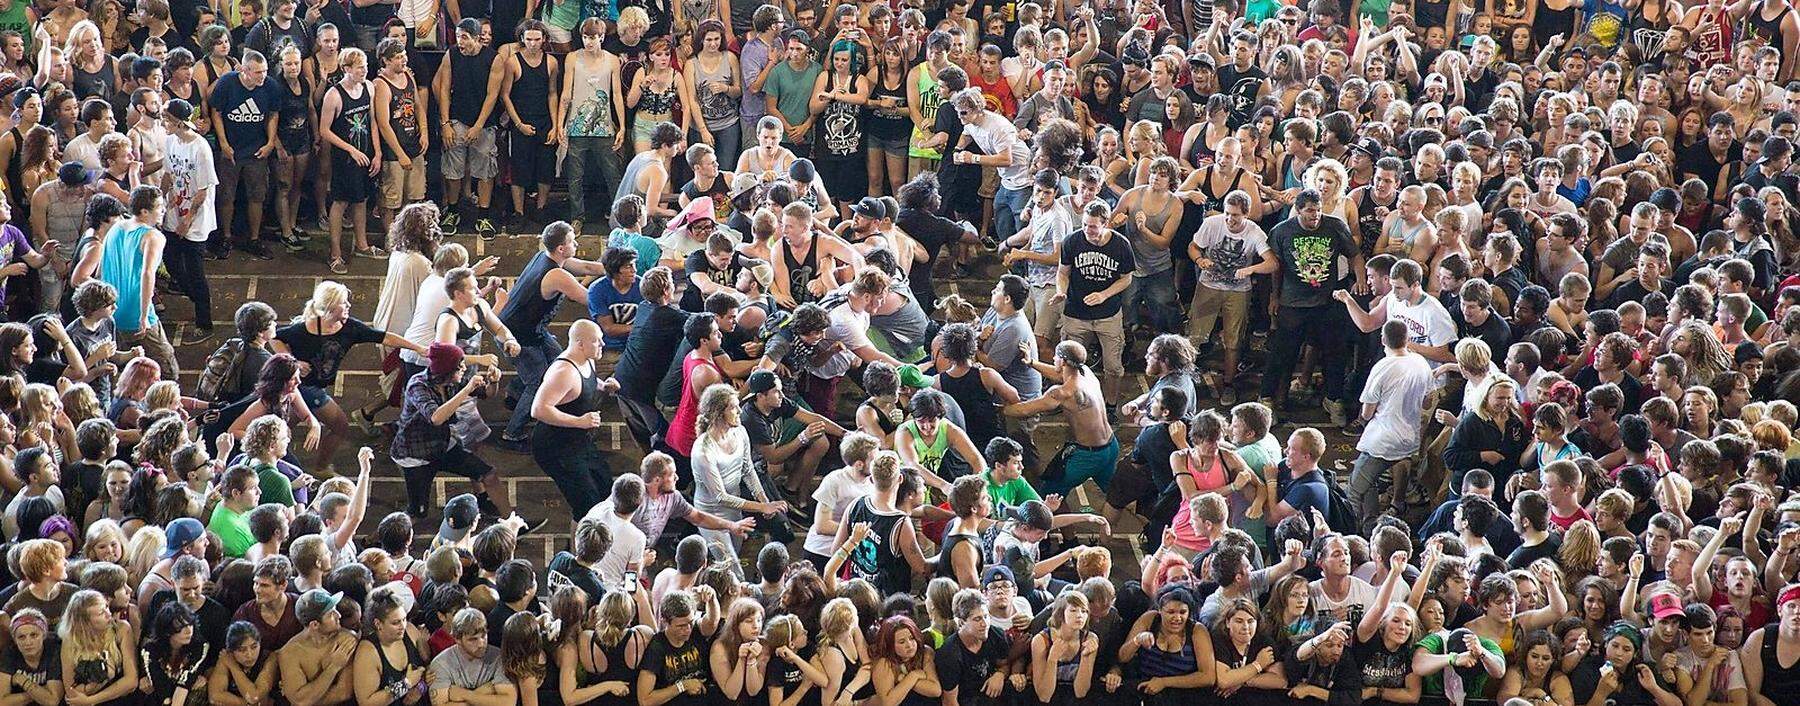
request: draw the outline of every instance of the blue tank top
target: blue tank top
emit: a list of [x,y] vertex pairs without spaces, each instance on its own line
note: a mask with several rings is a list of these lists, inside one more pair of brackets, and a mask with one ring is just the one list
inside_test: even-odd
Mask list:
[[99,278],[115,287],[118,293],[118,303],[113,318],[119,333],[135,333],[141,331],[140,320],[147,321],[149,326],[156,326],[160,321],[148,301],[150,292],[143,291],[141,274],[144,266],[143,242],[151,227],[122,220],[113,226],[105,242],[99,269]]

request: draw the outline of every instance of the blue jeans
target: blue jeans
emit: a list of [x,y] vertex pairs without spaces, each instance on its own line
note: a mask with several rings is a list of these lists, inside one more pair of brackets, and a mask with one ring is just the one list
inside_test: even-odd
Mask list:
[[[741,147],[743,130],[741,122],[735,122],[725,127],[709,130],[713,138],[711,145],[714,149],[721,170],[734,172]],[[698,142],[698,131],[694,130],[691,135],[692,141]]]
[[1004,240],[1018,232],[1020,225],[1020,215],[1027,210],[1032,189],[1028,186],[1022,189],[1010,189],[1002,185],[997,188],[994,200],[994,237],[999,240]]
[[1158,273],[1134,275],[1124,293],[1123,324],[1128,334],[1137,322],[1140,305],[1148,310],[1150,325],[1159,333],[1174,333],[1177,321],[1176,286],[1175,274],[1172,269]]
[[544,331],[534,340],[522,337],[520,353],[511,359],[517,373],[516,379],[510,389],[517,401],[504,433],[504,438],[514,440],[524,440],[533,421],[531,411],[534,399],[549,365],[560,353],[560,345],[553,336]]

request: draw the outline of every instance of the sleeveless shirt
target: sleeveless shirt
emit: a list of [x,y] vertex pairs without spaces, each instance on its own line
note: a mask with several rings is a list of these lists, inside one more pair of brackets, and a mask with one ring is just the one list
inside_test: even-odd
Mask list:
[[[493,49],[485,47],[474,55],[465,55],[459,48],[448,53],[450,65],[451,91],[449,115],[450,119],[469,127],[474,127],[486,95],[485,88],[495,57]],[[489,122],[478,127],[487,127],[494,119],[490,113]],[[468,90],[455,90],[459,86]]]
[[519,77],[514,80],[509,93],[515,109],[523,120],[536,126],[541,125],[549,120],[550,116],[549,98],[551,94],[548,66],[548,55],[541,56],[536,66],[528,64],[522,52],[514,55],[514,60],[520,67]]
[[512,296],[500,314],[501,322],[517,336],[528,330],[548,338],[548,326],[563,300],[563,294],[556,292],[547,297],[543,296],[541,282],[548,272],[557,267],[546,252],[539,251],[526,266],[516,281]]
[[616,64],[610,64],[602,58],[589,62],[578,59],[579,54],[570,54],[564,69],[573,73],[571,83],[573,94],[570,98],[571,106],[568,118],[567,132],[571,138],[588,137],[608,138],[614,136],[613,110],[611,88],[617,71]]
[[[532,446],[534,453],[555,454],[568,454],[584,448],[592,448],[593,443],[589,429],[558,426],[546,423],[539,423],[533,427]],[[567,363],[574,367],[581,381],[579,393],[569,401],[556,405],[556,409],[568,415],[579,417],[599,410],[602,404],[599,386],[600,378],[595,367],[591,362],[586,372],[565,357],[559,357],[552,364],[558,361]]]
[[105,241],[99,271],[99,278],[114,286],[117,291],[117,307],[113,316],[116,329],[122,333],[138,333],[141,329],[140,318],[149,326],[158,326],[159,320],[153,307],[149,308],[149,292],[143,291],[142,278],[144,259],[144,240],[152,228],[123,220],[113,226]]
[[[417,158],[422,153],[420,136],[421,128],[417,102],[416,81],[408,76],[406,86],[397,85],[383,76],[378,76],[374,79],[382,82],[389,88],[388,113],[396,138],[408,158]],[[384,161],[397,162],[399,154],[384,154]]]

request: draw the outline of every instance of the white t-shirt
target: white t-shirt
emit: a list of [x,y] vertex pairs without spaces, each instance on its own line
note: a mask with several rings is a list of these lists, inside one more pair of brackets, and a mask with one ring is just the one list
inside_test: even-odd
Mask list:
[[[853,470],[846,467],[830,472],[811,496],[819,507],[830,507],[834,519],[841,520],[854,501],[859,498],[873,495],[874,489],[871,479],[858,479]],[[823,535],[809,529],[803,547],[806,551],[821,555],[828,555],[834,550],[835,535]]]
[[[444,287],[444,277],[433,272],[421,282],[411,320],[404,334],[404,338],[417,345],[427,348],[435,341],[437,322],[441,313],[450,303],[450,298]],[[408,349],[402,349],[400,354],[403,360],[411,364],[423,366],[428,363],[424,356],[415,353]]]
[[854,312],[846,301],[828,312],[830,323],[825,332],[825,338],[842,344],[843,348],[826,363],[818,367],[813,374],[826,379],[842,376],[851,368],[857,358],[855,350],[873,345],[868,336],[870,314]]
[[1259,263],[1269,248],[1266,234],[1258,225],[1245,219],[1243,231],[1234,233],[1230,231],[1223,214],[1215,214],[1204,219],[1192,238],[1203,256],[1211,261],[1213,266],[1199,271],[1199,283],[1213,290],[1235,292],[1249,292],[1251,287],[1251,280],[1237,278],[1235,273],[1239,270]]
[[[3,518],[0,518],[0,529],[3,529],[8,537],[18,536],[19,526],[19,513],[24,500],[28,499],[25,493],[22,491],[14,496],[6,506]],[[51,500],[59,514],[67,514],[65,500],[62,490],[58,487],[53,485],[41,496],[30,497],[44,497]]]
[[188,230],[180,235],[187,241],[203,242],[216,227],[215,198],[217,192],[212,190],[219,183],[214,167],[212,152],[206,141],[197,135],[192,135],[185,141],[173,135],[168,138],[164,146],[165,168],[173,186],[165,193],[166,209],[163,227],[166,232],[173,232],[175,225],[191,214],[195,214]]
[[1011,156],[1011,165],[996,167],[1003,188],[1015,190],[1029,189],[1031,185],[1031,160],[1028,146],[1018,138],[1017,128],[1001,114],[987,110],[979,121],[965,126],[965,134],[971,137],[973,142],[984,154],[991,155],[1005,153]]
[[1325,593],[1323,589],[1324,578],[1309,583],[1311,601],[1314,612],[1324,620],[1344,620],[1348,619],[1348,607],[1355,605],[1367,610],[1372,604],[1378,593],[1377,589],[1365,580],[1352,576],[1348,577],[1350,587],[1343,601],[1333,601]]
[[89,132],[82,132],[67,144],[63,152],[63,162],[79,162],[89,170],[100,170],[104,168],[100,157],[98,140],[94,139]]
[[1423,294],[1417,304],[1408,304],[1390,292],[1387,302],[1387,319],[1401,321],[1407,325],[1409,332],[1409,340],[1416,344],[1428,346],[1445,346],[1456,340],[1457,329],[1454,321],[1443,305],[1436,297]]
[[632,563],[641,562],[647,543],[645,534],[626,517],[620,517],[613,509],[613,502],[610,498],[598,505],[589,513],[589,517],[598,516],[600,520],[611,532],[613,542],[609,550],[594,567],[604,584],[615,586],[621,584],[624,573]]
[[1394,461],[1405,458],[1418,450],[1420,442],[1420,421],[1423,399],[1435,384],[1431,365],[1423,356],[1410,352],[1400,356],[1387,355],[1374,365],[1360,398],[1362,404],[1376,404],[1376,413],[1369,421],[1357,445],[1358,450],[1384,460]]

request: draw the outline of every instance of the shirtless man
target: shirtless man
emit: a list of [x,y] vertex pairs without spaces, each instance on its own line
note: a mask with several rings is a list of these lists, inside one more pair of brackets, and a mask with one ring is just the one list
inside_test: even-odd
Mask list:
[[296,600],[295,615],[306,627],[277,652],[283,692],[292,706],[333,706],[352,703],[354,699],[352,672],[349,668],[358,641],[353,633],[343,630],[337,605],[344,598],[342,593],[329,593],[321,589],[310,589]]
[[1119,445],[1107,417],[1105,400],[1099,379],[1088,366],[1088,353],[1079,342],[1063,341],[1054,348],[1053,365],[1035,361],[1030,363],[1046,380],[1057,382],[1036,399],[1004,406],[1004,415],[1011,417],[1025,417],[1060,410],[1070,425],[1070,439],[1064,446],[1073,446],[1066,455],[1066,464],[1059,475],[1055,469],[1045,469],[1039,492],[1045,495],[1065,495],[1091,477],[1101,489],[1109,486],[1119,454]]
[[1555,214],[1548,220],[1546,236],[1538,241],[1537,263],[1538,274],[1544,282],[1559,283],[1566,275],[1577,272],[1586,277],[1590,274],[1588,263],[1578,248],[1585,235],[1585,223],[1573,214]]

